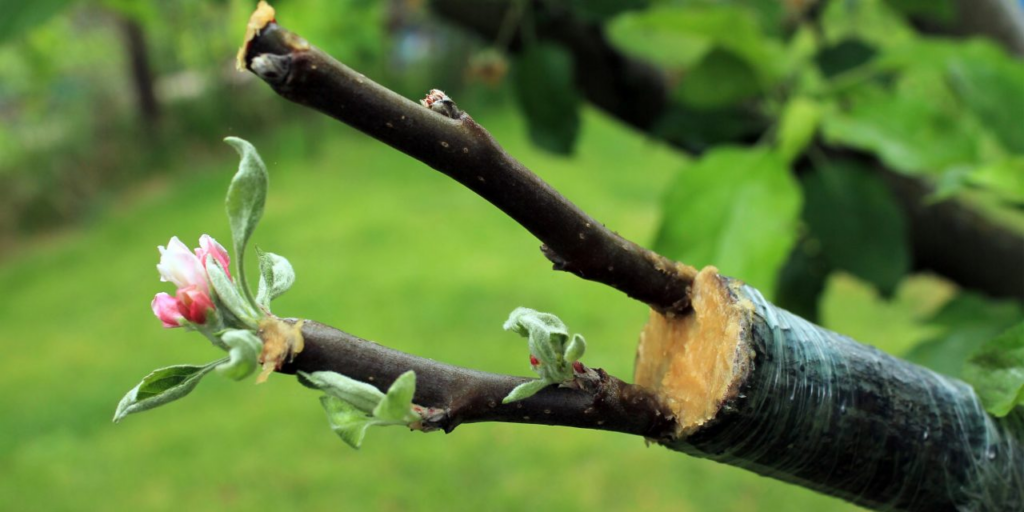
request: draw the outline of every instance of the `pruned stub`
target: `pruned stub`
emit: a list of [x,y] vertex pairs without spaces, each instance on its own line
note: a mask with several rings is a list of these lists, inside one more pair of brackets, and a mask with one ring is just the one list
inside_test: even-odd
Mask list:
[[753,353],[747,337],[754,307],[738,290],[739,283],[721,276],[715,267],[706,267],[697,274],[691,289],[692,308],[685,313],[660,313],[651,309],[649,321],[640,336],[635,371],[635,380],[637,384],[653,392],[674,413],[677,424],[677,437],[684,437],[698,429],[716,416],[725,401],[734,397],[748,373]]

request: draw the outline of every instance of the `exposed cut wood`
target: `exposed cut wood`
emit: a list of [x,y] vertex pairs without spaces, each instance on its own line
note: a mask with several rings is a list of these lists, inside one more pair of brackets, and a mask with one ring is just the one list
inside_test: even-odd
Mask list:
[[652,309],[649,321],[640,337],[635,370],[635,383],[654,392],[676,415],[678,436],[685,436],[714,418],[723,403],[735,395],[740,384],[748,373],[753,354],[744,334],[749,328],[753,309],[749,300],[739,298],[729,280],[719,275],[715,267],[706,267],[697,274],[691,292],[692,310],[684,314],[662,314]]

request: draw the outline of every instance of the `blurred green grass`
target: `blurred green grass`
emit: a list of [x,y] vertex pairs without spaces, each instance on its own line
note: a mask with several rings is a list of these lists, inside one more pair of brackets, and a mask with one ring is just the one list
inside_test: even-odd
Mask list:
[[[181,155],[162,176],[118,198],[94,223],[29,243],[0,266],[0,323],[5,355],[0,364],[0,500],[6,510],[307,510],[311,509],[396,510],[441,508],[451,510],[671,510],[676,511],[857,510],[843,502],[733,468],[644,445],[641,439],[608,433],[501,424],[465,425],[450,435],[412,433],[396,428],[371,430],[362,450],[353,452],[329,431],[315,393],[278,374],[261,387],[211,376],[186,400],[113,424],[109,422],[118,399],[152,368],[178,363],[202,363],[220,356],[202,337],[160,327],[148,308],[153,293],[168,289],[157,280],[157,246],[176,234],[192,246],[204,231],[226,242],[229,238],[222,203],[226,185],[238,162],[227,145],[217,157]],[[589,341],[588,363],[629,378],[636,335],[646,318],[645,307],[608,288],[551,271],[534,238],[490,205],[442,175],[341,125],[316,123],[292,124],[254,141],[271,169],[271,193],[255,243],[290,258],[299,277],[294,289],[275,303],[275,313],[315,319],[417,355],[495,372],[528,374],[524,341],[500,328],[508,313],[518,305],[554,312]],[[645,140],[590,110],[575,159],[564,159],[541,153],[529,144],[520,118],[496,108],[477,118],[516,156],[609,227],[641,243],[651,242],[663,189],[682,161],[679,153]]]

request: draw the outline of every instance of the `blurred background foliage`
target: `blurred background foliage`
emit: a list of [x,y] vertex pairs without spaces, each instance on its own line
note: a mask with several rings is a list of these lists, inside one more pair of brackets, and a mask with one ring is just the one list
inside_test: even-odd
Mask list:
[[[508,312],[521,305],[554,312],[592,342],[591,363],[628,377],[635,336],[646,315],[644,307],[601,287],[549,271],[532,238],[486,203],[389,148],[279,98],[248,74],[235,72],[233,60],[252,1],[14,0],[0,18],[0,288],[0,331],[8,355],[1,364],[0,501],[18,510],[319,508],[404,509],[437,505],[458,509],[794,510],[852,510],[845,503],[730,468],[638,446],[637,440],[609,434],[502,425],[467,425],[451,436],[374,431],[359,454],[331,437],[314,395],[280,377],[255,390],[212,379],[189,400],[112,427],[108,420],[121,394],[154,366],[209,360],[210,349],[191,337],[160,329],[146,306],[157,290],[155,246],[177,234],[187,241],[205,232],[228,239],[220,201],[237,161],[220,139],[233,134],[254,141],[272,170],[270,204],[256,242],[291,258],[300,280],[277,310],[314,318],[413,353],[485,370],[528,374],[520,345],[498,329]],[[281,23],[379,82],[412,98],[441,87],[517,156],[586,210],[621,234],[694,266],[713,265],[760,288],[775,302],[833,329],[956,377],[977,346],[1024,318],[1024,34],[1020,6],[1004,0],[978,2],[897,0],[674,1],[662,0],[283,0],[274,3]]]

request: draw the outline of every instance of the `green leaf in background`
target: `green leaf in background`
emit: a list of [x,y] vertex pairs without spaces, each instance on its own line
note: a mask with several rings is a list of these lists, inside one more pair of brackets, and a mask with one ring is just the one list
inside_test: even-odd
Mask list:
[[815,57],[816,64],[826,78],[832,78],[870,62],[878,54],[873,47],[857,39],[847,39],[822,49]]
[[5,3],[3,14],[0,18],[0,44],[5,43],[44,23],[71,4],[71,0],[34,0],[30,1]]
[[974,387],[987,411],[995,416],[1004,417],[1015,407],[1024,403],[1024,321],[1011,328],[999,336],[987,342],[969,358],[964,371],[964,379]]
[[519,105],[527,120],[531,140],[538,146],[553,153],[566,155],[572,152],[580,127],[580,99],[573,80],[573,60],[571,54],[559,45],[548,43],[529,44],[516,58],[513,73],[513,80]]
[[416,376],[414,371],[410,370],[400,375],[392,384],[383,398],[373,410],[373,416],[385,421],[408,424],[421,418],[412,410],[412,401],[416,387]]
[[895,170],[910,174],[932,173],[938,174],[960,166],[971,166],[980,160],[979,142],[983,137],[977,126],[954,109],[944,108],[937,98],[940,83],[923,90],[910,90],[896,94],[884,93],[860,95],[848,110],[832,110],[824,115],[822,125],[824,137],[829,144],[850,147],[875,153],[882,161]]
[[270,302],[284,293],[294,284],[295,274],[290,262],[285,258],[274,253],[264,252],[256,247],[257,255],[259,259],[260,278],[256,300],[259,305],[270,311]]
[[815,101],[805,97],[798,96],[791,99],[783,109],[776,138],[779,155],[788,163],[793,162],[804,150],[813,139],[817,131],[822,111],[821,106]]
[[1024,309],[1017,303],[1011,300],[998,301],[963,292],[943,306],[928,322],[940,328],[940,333],[921,342],[908,351],[904,357],[913,362],[949,376],[960,378],[968,356],[980,347],[982,343],[995,337],[1001,332],[1018,322],[1024,317]]
[[154,370],[124,396],[118,405],[113,420],[116,424],[127,415],[151,409],[179,399],[189,394],[204,376],[218,366],[226,362],[227,358],[219,360],[202,366],[188,365],[177,365]]
[[925,19],[935,22],[946,23],[954,21],[957,13],[956,6],[952,0],[886,0],[890,7],[908,16],[912,16],[916,18]]
[[755,70],[747,61],[729,50],[715,48],[709,52],[689,71],[675,90],[674,95],[686,104],[704,109],[725,107],[755,96],[761,89],[760,79]]
[[359,449],[365,437],[366,430],[376,422],[366,414],[344,400],[328,395],[322,395],[319,400],[326,413],[330,427],[343,441],[353,448]]
[[827,2],[820,18],[820,24],[827,42],[833,44],[845,39],[856,38],[878,47],[889,46],[898,46],[917,38],[914,30],[905,19],[882,0],[840,0]]
[[229,360],[216,368],[218,373],[235,380],[241,380],[250,375],[256,368],[258,364],[258,359],[263,347],[262,340],[251,330],[231,329],[221,334],[221,339],[229,348]]
[[738,56],[755,70],[763,85],[768,85],[782,73],[785,59],[782,43],[764,35],[754,10],[734,5],[708,5],[692,4],[684,6],[661,6],[643,11],[627,13],[617,17],[608,26],[609,35],[615,45],[628,52],[669,68],[685,69],[695,65],[716,47],[729,51]]
[[226,207],[232,234],[234,254],[236,262],[236,272],[242,291],[250,302],[255,302],[247,285],[243,262],[245,248],[263,213],[266,200],[269,178],[268,172],[265,165],[253,145],[242,139],[235,137],[228,137],[223,139],[238,152],[241,158],[238,171],[233,177],[228,189],[226,200]]
[[708,152],[702,159],[682,170],[666,195],[663,210],[664,217],[654,245],[655,250],[671,258],[696,266],[715,265],[725,274],[741,279],[762,291],[768,297],[773,297],[778,273],[784,264],[797,237],[796,229],[802,201],[800,188],[781,156],[764,148],[720,147]]
[[803,217],[809,228],[812,236],[821,242],[823,256],[832,267],[842,269],[877,286],[884,295],[891,295],[900,280],[909,270],[910,262],[906,221],[890,190],[877,174],[853,161],[848,160],[829,163],[803,175],[804,199]]
[[1024,64],[1019,60],[1009,56],[1000,48],[993,44],[976,44],[962,52],[948,64],[951,88],[964,103],[997,137],[1008,150],[1018,154],[1024,154]]
[[778,276],[775,303],[779,306],[812,322],[819,323],[819,303],[829,275],[833,269],[829,265],[821,253],[821,242],[815,239],[804,237],[794,247]]
[[586,20],[596,22],[603,22],[620,14],[627,11],[644,9],[650,5],[651,0],[569,0],[569,5],[575,14]]
[[1024,205],[1024,156],[1016,156],[1001,161],[981,166],[965,175],[965,181],[990,191],[1005,201]]

